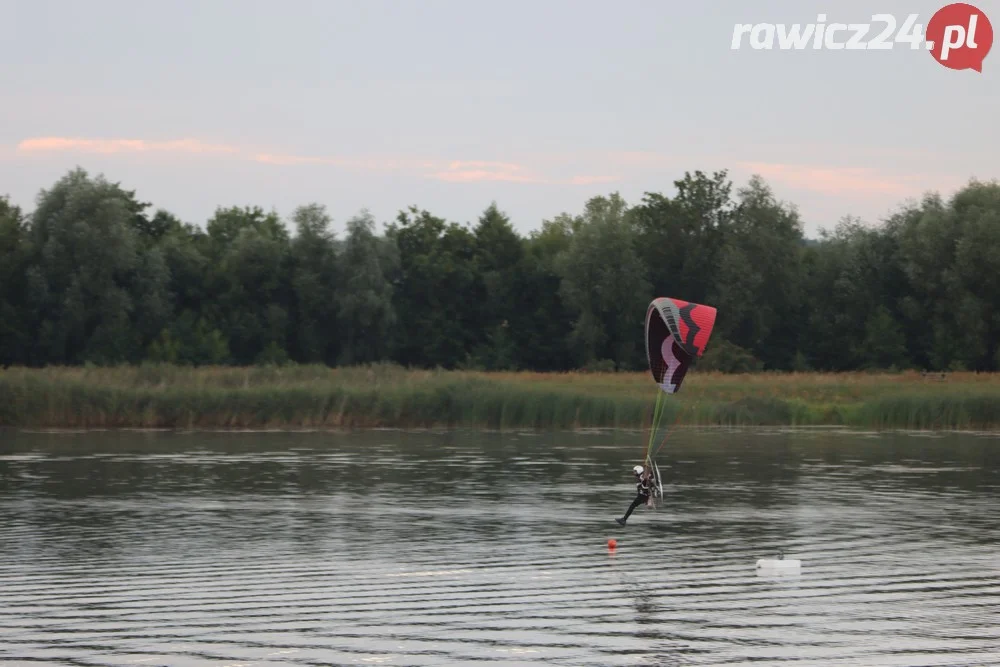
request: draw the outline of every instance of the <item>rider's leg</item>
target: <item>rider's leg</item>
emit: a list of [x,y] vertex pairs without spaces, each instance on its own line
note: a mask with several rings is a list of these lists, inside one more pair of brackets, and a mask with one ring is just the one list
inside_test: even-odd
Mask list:
[[641,504],[646,501],[647,497],[642,494],[637,494],[636,498],[632,502],[630,506],[626,512],[620,523],[624,524],[636,508]]

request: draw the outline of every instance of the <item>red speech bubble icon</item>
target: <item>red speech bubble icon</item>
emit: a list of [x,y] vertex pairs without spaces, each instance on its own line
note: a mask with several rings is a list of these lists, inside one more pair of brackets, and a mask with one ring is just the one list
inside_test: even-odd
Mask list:
[[976,7],[965,3],[952,3],[941,8],[932,16],[927,26],[926,38],[931,54],[941,65],[956,70],[971,69],[982,73],[982,62],[991,49],[993,38],[992,26],[986,14]]

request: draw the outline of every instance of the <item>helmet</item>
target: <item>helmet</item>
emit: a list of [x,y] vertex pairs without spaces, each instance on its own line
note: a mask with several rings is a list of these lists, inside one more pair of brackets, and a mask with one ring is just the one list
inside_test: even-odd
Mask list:
[[644,470],[643,466],[637,465],[633,467],[633,472],[637,475],[641,475],[644,471]]

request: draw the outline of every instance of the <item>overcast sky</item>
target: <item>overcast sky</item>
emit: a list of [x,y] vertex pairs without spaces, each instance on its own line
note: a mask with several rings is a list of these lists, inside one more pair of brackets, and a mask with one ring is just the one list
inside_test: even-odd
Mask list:
[[[1000,178],[1000,46],[985,58],[982,73],[945,69],[926,51],[899,44],[885,51],[759,51],[730,48],[735,23],[810,23],[825,11],[828,22],[869,22],[873,12],[892,13],[900,23],[913,12],[924,26],[942,3],[785,0],[745,2],[546,0],[173,0],[169,2],[0,0],[0,191],[30,211],[37,193],[76,165],[136,189],[140,197],[200,225],[220,206],[259,205],[288,216],[298,204],[325,203],[337,227],[364,207],[382,223],[410,204],[457,222],[473,222],[493,199],[523,233],[561,212],[579,212],[587,198],[616,191],[635,204],[645,191],[673,192],[672,182],[686,171],[727,169],[737,186],[759,172],[782,199],[797,204],[809,235],[851,213],[874,223],[908,199],[933,190],[948,196],[971,179]],[[1000,29],[1000,2],[980,0],[979,5]]]

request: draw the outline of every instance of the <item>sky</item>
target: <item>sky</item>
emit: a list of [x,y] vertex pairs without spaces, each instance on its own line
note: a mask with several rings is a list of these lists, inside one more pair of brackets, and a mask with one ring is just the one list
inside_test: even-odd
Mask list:
[[[872,23],[869,39],[887,24],[872,20],[872,13],[891,14],[899,25],[913,12],[924,27],[943,2],[773,0],[749,2],[542,0],[174,0],[164,3],[106,0],[0,0],[0,192],[30,212],[38,194],[76,166],[136,190],[141,199],[202,226],[219,206],[260,206],[288,218],[297,205],[325,204],[339,232],[347,219],[367,208],[381,224],[412,205],[458,223],[473,223],[493,200],[522,234],[563,212],[580,213],[588,198],[618,192],[633,205],[647,192],[671,193],[684,172],[727,170],[736,188],[760,174],[780,199],[797,206],[809,237],[849,214],[873,224],[927,191],[948,196],[971,180],[1000,178],[1000,45],[985,57],[981,72],[944,68],[928,51],[897,42],[889,50],[760,50],[731,48],[735,24],[814,24],[822,13],[828,23]],[[1000,30],[1000,1],[977,0],[978,5]]]

